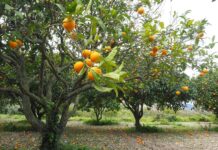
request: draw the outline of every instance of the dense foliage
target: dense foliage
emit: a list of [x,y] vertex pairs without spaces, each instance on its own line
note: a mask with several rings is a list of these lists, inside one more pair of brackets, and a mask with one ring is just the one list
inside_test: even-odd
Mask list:
[[[162,4],[163,0],[143,0],[136,4],[135,2],[122,0],[82,0],[66,1],[58,0],[54,1],[24,0],[5,0],[0,3],[0,19],[2,22],[0,30],[0,86],[1,96],[12,99],[16,104],[20,105],[20,109],[30,124],[42,134],[42,143],[40,149],[45,150],[51,149],[54,150],[58,149],[58,143],[69,118],[74,114],[82,96],[88,107],[93,107],[96,112],[102,113],[102,108],[112,108],[118,104],[106,98],[112,98],[110,94],[103,95],[99,92],[109,92],[113,91],[118,98],[133,114],[136,119],[136,127],[140,125],[140,119],[143,115],[143,105],[151,106],[157,104],[158,108],[171,107],[177,110],[183,106],[191,97],[188,93],[192,87],[189,87],[189,80],[184,74],[185,70],[189,68],[200,70],[205,65],[207,69],[213,66],[213,56],[206,51],[212,49],[215,44],[214,37],[209,45],[204,43],[205,28],[208,23],[204,20],[196,21],[192,19],[188,18],[188,11],[181,15],[175,12],[173,16],[173,21],[168,25],[161,21],[159,9]],[[94,89],[99,93],[83,93]],[[44,115],[45,121],[41,120]]]

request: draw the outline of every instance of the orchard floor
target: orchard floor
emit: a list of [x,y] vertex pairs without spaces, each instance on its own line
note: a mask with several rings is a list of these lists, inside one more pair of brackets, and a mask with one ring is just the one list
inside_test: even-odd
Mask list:
[[[210,126],[209,123],[191,123],[193,122],[185,123],[180,123],[176,126],[166,125],[158,125],[158,127],[165,129],[161,132],[151,133],[140,133],[131,131],[132,124],[127,124],[104,126],[94,126],[82,124],[81,122],[72,122],[72,121],[68,123],[68,126],[62,138],[62,141],[68,143],[86,146],[97,149],[104,150],[218,150],[218,132],[212,131],[208,131],[206,127]],[[6,150],[10,150],[12,148],[16,145],[19,147],[24,148],[28,150],[36,150],[39,144],[40,137],[38,133],[34,132],[10,132],[0,131],[0,150],[2,150],[4,146]],[[201,129],[203,126],[203,130],[199,130],[199,126]],[[190,131],[190,127],[192,128]]]

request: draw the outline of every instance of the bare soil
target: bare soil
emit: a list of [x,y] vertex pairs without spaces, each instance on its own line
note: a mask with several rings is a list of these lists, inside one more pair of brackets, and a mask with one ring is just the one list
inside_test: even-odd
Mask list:
[[[202,131],[197,131],[171,132],[149,133],[143,133],[131,132],[127,130],[132,125],[124,125],[102,126],[94,126],[84,125],[80,123],[74,122],[75,123],[70,122],[62,138],[62,142],[67,142],[72,144],[83,145],[93,148],[104,150],[218,150],[218,132]],[[0,150],[4,148],[7,150],[14,148],[24,148],[30,150],[37,150],[39,143],[40,139],[40,135],[35,132],[8,132],[0,131]]]

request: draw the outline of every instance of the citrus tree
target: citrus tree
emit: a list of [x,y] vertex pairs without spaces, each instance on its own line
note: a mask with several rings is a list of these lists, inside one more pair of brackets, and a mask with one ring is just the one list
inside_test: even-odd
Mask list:
[[175,12],[171,24],[167,25],[161,21],[159,8],[162,4],[162,1],[141,1],[143,2],[136,5],[132,4],[131,10],[129,10],[132,15],[124,28],[122,33],[123,39],[120,39],[121,46],[118,53],[117,60],[122,62],[123,61],[125,65],[124,69],[128,74],[126,88],[120,99],[124,106],[130,110],[135,118],[135,122],[136,128],[140,127],[140,119],[143,115],[143,106],[145,105],[152,106],[153,104],[157,104],[159,108],[167,106],[176,109],[183,107],[184,103],[191,99],[191,94],[188,94],[190,88],[189,85],[189,80],[183,73],[188,69],[195,69],[200,70],[202,65],[208,64],[208,66],[213,64],[213,55],[206,50],[213,48],[215,44],[214,39],[214,36],[209,44],[204,44],[205,36],[205,27],[208,25],[207,20],[196,21],[192,19],[188,18],[188,11],[181,15],[180,15]]
[[[1,10],[0,19],[3,23],[1,24],[0,49],[0,66],[1,70],[0,89],[1,93],[10,93],[17,97],[20,102],[21,107],[26,118],[29,123],[42,134],[42,141],[40,149],[45,150],[54,150],[58,149],[60,136],[63,132],[69,117],[75,112],[78,101],[78,95],[87,90],[94,88],[102,92],[109,92],[113,90],[117,93],[118,88],[122,88],[118,84],[124,82],[123,78],[126,73],[122,71],[123,65],[118,66],[114,60],[119,45],[117,45],[111,41],[112,37],[117,34],[117,29],[121,28],[124,19],[128,16],[126,12],[127,5],[122,1],[106,1],[78,0],[70,2],[60,1],[24,1],[22,0],[16,1],[9,0],[0,4]],[[45,117],[45,121],[35,114],[34,110],[40,111]],[[107,45],[114,44],[113,49]],[[72,110],[71,103],[75,106]],[[107,53],[103,53],[106,49]]]
[[100,121],[102,118],[103,113],[107,111],[118,111],[120,107],[120,105],[116,99],[116,98],[115,94],[111,93],[106,93],[93,90],[90,90],[88,91],[82,95],[81,94],[79,106],[82,110],[90,112],[92,110],[93,110],[96,118],[96,122],[94,123],[99,124],[100,122]]
[[[218,84],[218,79],[217,74],[218,76],[218,70],[216,69],[211,69],[210,71],[208,70],[204,70],[199,74],[200,75],[192,80],[192,81],[196,89],[195,98],[195,102],[196,106],[202,108],[207,111],[212,111],[216,116],[217,118],[218,114],[218,104],[217,106],[218,98],[218,93],[217,88]],[[202,72],[203,72],[204,75],[202,75]]]

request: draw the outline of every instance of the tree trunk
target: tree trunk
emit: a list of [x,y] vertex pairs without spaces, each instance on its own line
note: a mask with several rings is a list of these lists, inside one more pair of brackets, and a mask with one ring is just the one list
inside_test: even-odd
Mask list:
[[94,109],[94,110],[96,117],[96,123],[99,124],[99,123],[102,118],[103,111],[99,109]]
[[100,120],[99,115],[96,115],[96,123],[99,124]]
[[139,114],[135,113],[134,112],[135,125],[136,130],[138,130],[142,127],[140,122],[141,116]]
[[59,148],[59,142],[61,134],[62,133],[58,133],[57,131],[54,130],[56,129],[48,129],[42,132],[42,142],[40,148],[40,150],[58,150]]
[[50,113],[47,114],[46,119],[46,126],[42,132],[42,140],[40,148],[40,150],[59,150],[60,138],[65,126],[61,127],[58,122],[58,114],[55,110]]

